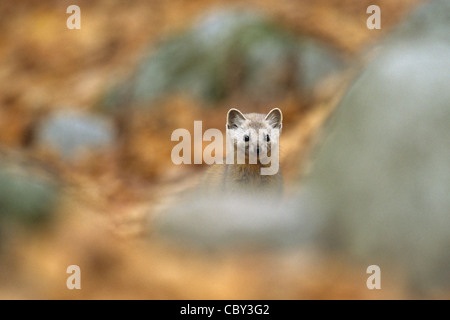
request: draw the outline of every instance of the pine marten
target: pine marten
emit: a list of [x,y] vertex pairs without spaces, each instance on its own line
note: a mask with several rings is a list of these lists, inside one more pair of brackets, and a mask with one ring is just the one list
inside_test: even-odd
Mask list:
[[219,194],[225,194],[235,193],[249,195],[262,193],[281,197],[283,186],[283,181],[279,166],[279,137],[282,127],[282,113],[280,109],[274,108],[267,114],[251,113],[245,114],[233,108],[228,111],[226,128],[227,140],[227,158],[224,164],[214,164],[206,171],[200,183],[201,189],[205,192],[215,192]]

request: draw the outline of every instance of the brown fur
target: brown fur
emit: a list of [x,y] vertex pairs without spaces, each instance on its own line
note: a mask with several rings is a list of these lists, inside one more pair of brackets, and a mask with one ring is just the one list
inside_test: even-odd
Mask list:
[[[234,193],[247,195],[260,194],[281,197],[283,189],[283,179],[280,169],[275,175],[261,175],[261,168],[265,166],[259,162],[256,164],[248,164],[248,156],[246,156],[246,164],[237,164],[236,154],[236,145],[235,148],[235,159],[234,164],[220,164],[212,165],[205,173],[200,183],[201,192],[208,193],[214,192],[226,195]],[[248,121],[238,126],[241,128],[252,128],[258,130],[268,126],[267,122],[265,119],[266,115],[262,114],[251,113],[243,115]]]

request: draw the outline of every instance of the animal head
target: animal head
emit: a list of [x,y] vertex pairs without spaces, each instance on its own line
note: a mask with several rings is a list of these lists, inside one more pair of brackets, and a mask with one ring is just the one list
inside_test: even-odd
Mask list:
[[234,150],[240,152],[245,152],[245,159],[247,162],[250,158],[250,163],[256,163],[251,161],[256,158],[259,163],[267,164],[271,159],[272,151],[276,147],[278,151],[279,137],[282,127],[282,111],[278,108],[274,108],[267,114],[252,113],[244,114],[237,109],[233,108],[228,111],[227,118],[227,133],[229,137],[234,144]]

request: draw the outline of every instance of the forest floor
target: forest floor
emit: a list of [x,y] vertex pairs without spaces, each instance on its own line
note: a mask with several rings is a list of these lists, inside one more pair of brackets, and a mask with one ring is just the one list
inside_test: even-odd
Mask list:
[[[74,163],[68,163],[33,145],[33,134],[42,117],[58,108],[67,107],[97,113],[96,104],[106,90],[131,73],[147,47],[165,35],[184,28],[209,7],[231,4],[238,1],[184,0],[165,0],[123,2],[105,0],[93,2],[86,0],[77,1],[82,10],[82,32],[67,30],[66,25],[68,1],[40,1],[26,0],[19,3],[4,0],[0,5],[0,83],[0,147],[8,153],[12,150],[21,157],[44,164],[65,186],[63,200],[59,206],[56,222],[47,229],[37,233],[19,235],[3,255],[2,270],[0,274],[0,298],[127,299],[377,299],[409,297],[400,279],[390,279],[380,292],[367,290],[365,270],[356,269],[346,258],[317,252],[313,247],[288,251],[258,252],[248,249],[215,253],[208,253],[171,246],[152,236],[151,221],[178,193],[194,185],[206,166],[174,166],[169,159],[173,145],[169,139],[171,133],[158,126],[148,125],[160,118],[169,118],[180,127],[191,127],[200,116],[212,127],[224,128],[226,111],[234,101],[222,101],[213,110],[202,109],[195,100],[181,96],[170,97],[156,112],[149,115],[129,115],[125,142],[100,155],[89,155]],[[416,0],[382,1],[349,1],[327,0],[309,1],[270,0],[246,2],[265,12],[293,32],[310,35],[322,39],[340,50],[351,60],[358,61],[367,49],[375,44],[420,1]],[[277,104],[284,110],[285,121],[281,144],[281,165],[286,177],[287,190],[296,183],[308,168],[308,155],[322,125],[337,104],[353,75],[351,71],[323,82],[308,98],[286,97]],[[75,264],[82,268],[82,290],[66,290],[67,266]],[[368,30],[366,7],[376,3],[382,8],[382,30]],[[236,101],[242,106],[246,101]]]

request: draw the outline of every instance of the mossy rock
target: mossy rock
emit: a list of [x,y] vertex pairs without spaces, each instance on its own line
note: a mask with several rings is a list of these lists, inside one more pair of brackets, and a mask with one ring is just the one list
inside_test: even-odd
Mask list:
[[297,36],[259,13],[251,10],[233,9],[217,9],[204,15],[189,29],[167,38],[156,45],[152,45],[131,77],[111,90],[102,102],[107,108],[112,109],[125,105],[152,106],[159,99],[174,93],[184,93],[211,104],[226,98],[237,92],[251,97],[258,97],[269,100],[281,97],[290,91],[308,90],[325,76],[341,69],[345,64],[338,52],[311,38]]
[[59,197],[59,193],[58,183],[45,177],[32,173],[28,169],[14,167],[3,164],[0,170],[0,224],[5,225],[12,223],[17,223],[32,226],[38,225],[47,221],[51,218],[54,207]]

